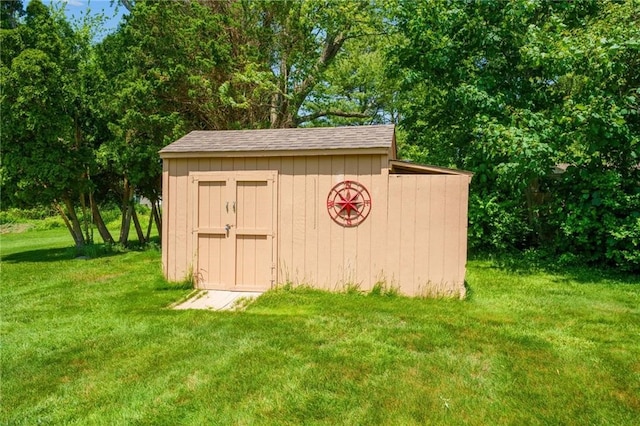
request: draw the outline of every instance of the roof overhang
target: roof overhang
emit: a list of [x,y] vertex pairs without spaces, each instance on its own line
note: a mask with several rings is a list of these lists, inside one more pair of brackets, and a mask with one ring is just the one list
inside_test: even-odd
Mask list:
[[299,150],[267,150],[235,151],[201,151],[179,152],[160,152],[161,159],[174,159],[181,158],[185,159],[192,158],[245,158],[290,157],[313,156],[352,155],[388,155],[390,149],[386,148],[348,148],[344,149],[321,149]]
[[400,174],[414,174],[437,175],[459,175],[468,176],[470,179],[473,175],[473,173],[468,171],[453,169],[435,166],[418,164],[406,161],[396,160],[390,160],[389,162],[390,172]]

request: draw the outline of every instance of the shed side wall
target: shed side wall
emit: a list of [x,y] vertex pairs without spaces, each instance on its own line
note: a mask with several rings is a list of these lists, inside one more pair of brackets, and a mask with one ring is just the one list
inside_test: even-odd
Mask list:
[[465,294],[464,279],[466,267],[467,215],[467,204],[469,177],[453,175],[389,175],[388,245],[387,270],[390,283],[399,287],[401,293],[413,295],[444,295],[461,296]]

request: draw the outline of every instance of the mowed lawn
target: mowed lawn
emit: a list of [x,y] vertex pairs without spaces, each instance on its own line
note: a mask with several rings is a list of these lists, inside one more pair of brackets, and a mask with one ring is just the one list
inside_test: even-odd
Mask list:
[[557,274],[541,272],[509,272],[488,261],[471,261],[468,273],[469,297],[465,300],[430,300],[354,293],[332,294],[304,289],[269,291],[242,312],[176,311],[167,308],[190,291],[162,280],[159,250],[134,251],[76,260],[65,229],[1,235],[1,424],[147,425],[206,424],[380,424],[399,425],[422,424],[591,424],[636,425],[640,416],[640,279],[632,277],[615,277],[587,269]]

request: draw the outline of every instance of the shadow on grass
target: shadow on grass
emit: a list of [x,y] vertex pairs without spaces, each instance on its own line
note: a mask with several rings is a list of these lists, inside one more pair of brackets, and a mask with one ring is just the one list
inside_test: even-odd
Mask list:
[[79,248],[73,246],[61,248],[42,249],[30,250],[9,254],[1,257],[0,261],[12,263],[27,262],[37,263],[44,262],[54,262],[73,259],[84,260],[109,257],[120,255],[128,252],[160,249],[159,238],[152,238],[150,242],[142,245],[137,242],[132,242],[129,246],[98,244],[90,244],[83,247]]
[[40,249],[23,251],[3,256],[0,259],[2,262],[15,263],[29,262],[33,263],[48,262],[53,262],[76,259],[83,260],[115,256],[125,252],[110,251],[106,249],[98,250],[89,255],[80,251],[74,247],[66,247],[64,248]]
[[531,251],[493,254],[483,253],[470,256],[470,260],[492,262],[490,267],[516,274],[527,275],[534,275],[538,273],[545,273],[562,276],[561,280],[572,281],[580,283],[590,284],[608,281],[612,281],[627,284],[640,284],[640,274],[621,270],[617,268],[598,265],[591,265],[574,262],[564,263],[555,256],[543,251],[529,250]]

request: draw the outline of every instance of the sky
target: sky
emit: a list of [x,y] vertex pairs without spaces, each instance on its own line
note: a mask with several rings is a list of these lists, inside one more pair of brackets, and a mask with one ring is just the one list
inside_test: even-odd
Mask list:
[[[88,11],[92,14],[104,14],[105,18],[105,29],[107,33],[115,31],[123,15],[129,12],[122,6],[118,6],[117,1],[105,0],[41,0],[45,5],[64,6],[66,15],[70,21],[79,20]],[[28,0],[23,2],[25,5],[28,4]],[[97,38],[101,39],[105,34]]]

